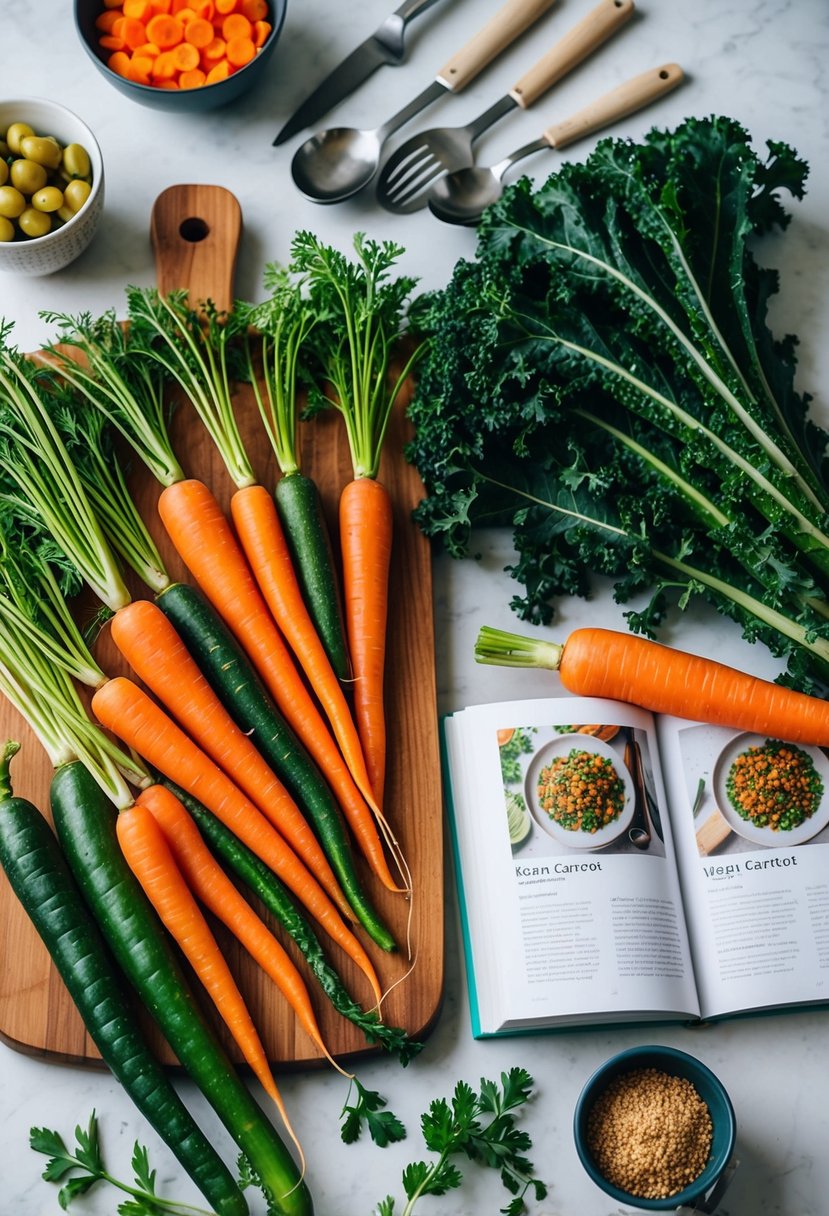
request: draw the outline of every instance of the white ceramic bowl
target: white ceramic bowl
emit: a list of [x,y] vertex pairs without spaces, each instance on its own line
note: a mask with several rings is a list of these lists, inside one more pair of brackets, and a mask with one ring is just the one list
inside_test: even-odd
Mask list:
[[15,121],[27,122],[38,135],[52,135],[63,145],[74,142],[81,144],[89,154],[92,176],[91,193],[81,209],[63,225],[42,237],[0,243],[0,272],[22,275],[46,275],[60,270],[76,259],[88,246],[100,222],[104,201],[104,167],[100,148],[91,130],[76,114],[61,105],[42,98],[0,99],[0,131],[5,131],[9,124]]

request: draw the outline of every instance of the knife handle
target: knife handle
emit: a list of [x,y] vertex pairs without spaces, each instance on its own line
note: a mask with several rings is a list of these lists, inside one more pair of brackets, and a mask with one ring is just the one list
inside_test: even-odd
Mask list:
[[451,92],[458,92],[473,79],[501,52],[546,12],[556,0],[508,0],[477,34],[440,69],[435,79]]
[[394,11],[394,16],[400,19],[401,24],[405,25],[412,19],[435,4],[438,0],[406,0]]
[[516,84],[510,91],[510,96],[523,108],[528,108],[544,93],[573,69],[616,32],[632,17],[634,10],[634,0],[602,0],[560,39],[553,46]]
[[544,138],[554,149],[562,149],[571,143],[636,111],[658,99],[679,85],[685,77],[678,64],[667,64],[638,75],[613,89],[568,118],[547,128],[544,132]]

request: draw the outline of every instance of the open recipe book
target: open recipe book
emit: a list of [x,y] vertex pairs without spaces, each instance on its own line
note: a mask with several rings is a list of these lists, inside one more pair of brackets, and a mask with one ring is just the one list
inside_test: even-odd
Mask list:
[[455,853],[473,1028],[475,1037],[587,1024],[706,1019],[796,1005],[818,1004],[829,999],[829,852],[829,762],[823,750],[649,713],[618,702],[567,697],[471,706],[443,718],[444,779]]

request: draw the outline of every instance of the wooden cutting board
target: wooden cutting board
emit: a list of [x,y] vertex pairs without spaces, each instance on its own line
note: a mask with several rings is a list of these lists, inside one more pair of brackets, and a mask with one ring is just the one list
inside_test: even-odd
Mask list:
[[[438,1012],[443,984],[444,952],[443,842],[437,725],[430,553],[428,543],[411,522],[411,510],[423,494],[419,477],[402,456],[407,426],[401,409],[389,429],[380,475],[393,497],[395,541],[391,578],[387,691],[389,746],[386,811],[411,866],[415,890],[411,908],[411,943],[417,959],[413,968],[405,945],[409,908],[405,898],[385,891],[362,867],[366,885],[402,948],[395,957],[381,951],[359,930],[385,987],[392,988],[384,1004],[384,1019],[420,1039],[428,1032]],[[0,872],[0,1037],[15,1049],[72,1062],[101,1062],[41,942]],[[151,232],[159,291],[187,288],[192,305],[210,299],[222,310],[232,305],[234,269],[242,230],[240,206],[234,196],[220,187],[184,185],[169,188],[159,196],[152,211]],[[276,988],[236,946],[222,926],[215,926],[273,1063],[280,1066],[306,1066],[321,1060]],[[342,421],[333,411],[304,426],[303,470],[318,481],[332,529],[336,529],[336,501],[352,469]],[[0,734],[23,744],[11,767],[15,793],[28,798],[48,814],[49,765],[41,746],[11,706],[0,697]],[[187,474],[205,479],[226,507],[233,489],[214,446],[189,406],[180,406],[172,426],[175,450]],[[309,974],[309,986],[324,1037],[334,1054],[347,1058],[371,1051],[361,1033],[335,1011]],[[236,398],[244,436],[260,482],[273,487],[277,472],[250,389],[242,386]],[[189,578],[157,521],[156,502],[160,488],[141,468],[133,485],[136,499],[175,579]],[[321,935],[326,951],[356,1000],[368,1001],[367,985],[350,962]],[[128,670],[105,634],[95,653],[110,676]],[[176,1061],[147,1019],[148,1032],[164,1062]],[[239,1057],[221,1026],[218,1031],[235,1059]],[[143,597],[147,589],[132,583],[133,594]],[[293,944],[283,937],[288,949],[299,959]]]

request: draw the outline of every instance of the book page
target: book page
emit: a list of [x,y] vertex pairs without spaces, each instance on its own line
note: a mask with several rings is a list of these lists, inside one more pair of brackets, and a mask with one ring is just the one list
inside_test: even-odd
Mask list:
[[698,1009],[652,720],[647,713],[611,702],[566,697],[469,707],[444,721],[450,808],[453,812],[474,1021],[480,1034],[556,1023],[697,1015]]
[[829,791],[829,761],[821,748],[787,744],[758,735],[670,718],[659,719],[660,743],[703,1018],[829,999]]

